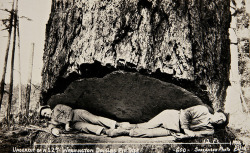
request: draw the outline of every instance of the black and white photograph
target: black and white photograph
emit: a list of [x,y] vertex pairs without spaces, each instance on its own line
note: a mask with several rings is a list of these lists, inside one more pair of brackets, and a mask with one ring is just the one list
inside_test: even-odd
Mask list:
[[250,0],[0,0],[0,153],[7,153],[250,153],[250,51],[249,47],[250,35]]

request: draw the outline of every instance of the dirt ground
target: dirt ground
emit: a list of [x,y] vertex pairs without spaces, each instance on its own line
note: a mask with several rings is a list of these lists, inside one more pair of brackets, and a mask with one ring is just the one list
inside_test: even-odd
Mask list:
[[[199,152],[203,152],[202,150],[198,150],[197,148],[204,149],[208,148],[218,149],[222,147],[232,150],[230,151],[215,151],[218,152],[230,152],[234,150],[236,146],[229,144],[231,138],[226,132],[225,130],[218,130],[213,136],[209,136],[204,138],[196,138],[180,140],[176,140],[173,136],[166,137],[148,138],[133,138],[126,136],[111,138],[104,135],[98,136],[93,135],[89,134],[79,133],[71,133],[63,134],[59,137],[55,137],[49,133],[43,131],[38,127],[34,127],[30,128],[30,126],[24,127],[20,126],[18,129],[9,131],[7,132],[1,131],[0,136],[1,143],[0,148],[0,153],[15,152],[15,148],[22,148],[31,149],[36,149],[35,152],[40,149],[49,152],[53,152],[52,150],[58,150],[54,152],[59,152],[70,150],[80,150],[85,149],[94,150],[94,152],[107,152],[118,153],[118,150],[125,152],[153,152],[151,153],[160,152]],[[228,143],[228,144],[216,144],[217,142]],[[214,152],[212,151],[206,151],[209,152]],[[215,139],[216,141],[214,145]]]
[[1,128],[0,133],[0,152],[2,153],[6,153],[13,152],[13,147],[22,148],[26,148],[31,146],[31,141],[30,141],[33,136],[33,134],[36,132],[29,130],[26,129],[21,127],[14,130],[13,129],[9,131],[3,130]]

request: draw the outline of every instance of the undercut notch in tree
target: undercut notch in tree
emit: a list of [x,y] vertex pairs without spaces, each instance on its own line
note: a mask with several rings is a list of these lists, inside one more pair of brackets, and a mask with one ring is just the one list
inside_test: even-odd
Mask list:
[[102,77],[111,72],[118,70],[123,70],[129,72],[138,72],[144,75],[157,78],[163,81],[173,83],[189,90],[215,109],[223,108],[229,76],[230,59],[229,40],[228,30],[230,23],[230,0],[193,0],[189,1],[179,0],[165,1],[167,0],[151,0],[85,1],[53,0],[51,13],[46,30],[46,40],[44,54],[43,81],[41,103],[46,104],[51,96],[64,91],[70,83],[80,78],[93,77]]
[[[228,31],[230,23],[230,0],[133,0],[101,0],[89,1],[53,0],[50,17],[46,27],[46,36],[43,60],[44,64],[42,74],[42,89],[41,104],[49,104],[52,108],[57,104],[62,103],[72,107],[85,109],[94,114],[121,121],[128,121],[135,123],[147,121],[158,113],[165,109],[181,109],[200,104],[207,104],[217,110],[224,107],[224,103],[227,87],[229,83],[230,52],[229,48],[230,44]],[[104,142],[84,135],[87,142]],[[227,134],[222,136],[216,133],[220,140],[224,141],[228,140]],[[59,138],[54,141],[65,142],[63,138]],[[45,140],[37,138],[37,142]],[[74,139],[78,142],[83,141]]]

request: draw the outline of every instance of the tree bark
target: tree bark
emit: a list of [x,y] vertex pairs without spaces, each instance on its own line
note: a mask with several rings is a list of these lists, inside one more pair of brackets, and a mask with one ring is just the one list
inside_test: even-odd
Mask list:
[[163,0],[109,0],[86,1],[54,0],[52,4],[52,9],[46,29],[46,40],[43,59],[44,63],[42,75],[43,79],[42,86],[42,97],[43,103],[47,102],[51,95],[64,91],[69,83],[78,77],[103,77],[101,66],[105,72],[114,70],[137,71],[155,77],[168,82],[172,82],[187,88],[196,88],[195,94],[201,97],[200,89],[204,96],[201,100],[212,105],[216,109],[223,108],[229,78],[230,56],[229,46],[230,46],[228,30],[230,23],[230,0],[173,0],[169,1]]

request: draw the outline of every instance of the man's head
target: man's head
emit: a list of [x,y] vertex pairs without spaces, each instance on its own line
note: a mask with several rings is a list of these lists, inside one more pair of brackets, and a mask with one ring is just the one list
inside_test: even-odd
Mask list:
[[222,125],[223,124],[227,123],[228,120],[227,115],[220,110],[216,112],[212,115],[212,116],[210,121],[214,124]]
[[40,111],[39,109],[40,118],[49,118],[50,119],[52,114],[52,110],[51,110],[50,106],[46,105],[47,106],[41,106]]

